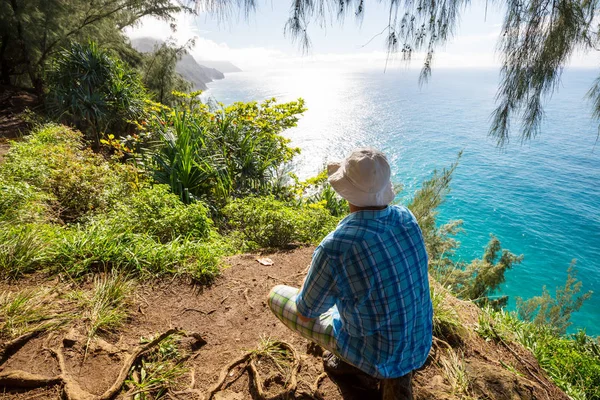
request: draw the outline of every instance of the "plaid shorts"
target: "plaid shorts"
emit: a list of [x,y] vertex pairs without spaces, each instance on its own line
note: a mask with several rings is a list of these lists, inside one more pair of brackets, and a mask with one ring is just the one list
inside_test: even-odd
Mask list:
[[305,338],[310,340],[318,344],[325,349],[337,354],[336,341],[333,332],[333,315],[338,312],[335,306],[317,318],[306,321],[301,321],[298,317],[298,312],[296,306],[296,299],[299,289],[283,285],[278,285],[272,289],[269,294],[268,301],[269,307],[278,319],[286,326],[293,331],[298,333]]

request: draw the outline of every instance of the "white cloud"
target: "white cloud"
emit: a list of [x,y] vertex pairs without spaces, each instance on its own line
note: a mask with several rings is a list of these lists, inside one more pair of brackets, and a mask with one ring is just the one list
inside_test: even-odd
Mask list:
[[[399,55],[389,57],[385,50],[366,52],[338,53],[321,53],[304,56],[296,52],[287,53],[278,49],[261,46],[238,48],[232,48],[225,42],[220,43],[201,36],[210,32],[201,29],[199,18],[189,15],[181,14],[176,17],[177,30],[173,31],[168,23],[152,18],[145,18],[136,27],[127,29],[126,33],[130,38],[149,37],[161,39],[173,38],[178,44],[182,44],[195,37],[195,46],[190,53],[199,60],[227,60],[246,70],[270,68],[327,67],[339,69],[383,69],[387,63],[388,68],[406,68],[407,64],[401,61]],[[500,67],[499,57],[494,51],[500,32],[496,26],[491,31],[478,35],[464,35],[455,37],[446,47],[435,53],[434,68],[467,68]],[[575,67],[597,67],[600,60],[597,53],[578,53],[573,56],[569,65]],[[414,54],[408,68],[420,68],[425,54]]]

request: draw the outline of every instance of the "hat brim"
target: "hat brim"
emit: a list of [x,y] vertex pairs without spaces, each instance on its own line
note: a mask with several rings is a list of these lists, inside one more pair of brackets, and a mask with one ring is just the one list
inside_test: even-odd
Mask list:
[[395,196],[392,183],[388,182],[384,189],[378,192],[374,193],[365,192],[358,189],[345,175],[345,169],[341,163],[332,163],[328,165],[328,181],[336,192],[350,203],[356,206],[361,207],[388,206],[394,200]]
[[327,168],[328,176],[330,176],[338,171],[342,164],[340,163],[342,162],[331,162],[327,164]]

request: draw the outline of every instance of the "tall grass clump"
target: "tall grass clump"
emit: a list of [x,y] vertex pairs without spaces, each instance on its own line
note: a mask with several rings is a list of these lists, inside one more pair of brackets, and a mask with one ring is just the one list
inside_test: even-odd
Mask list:
[[102,332],[110,332],[121,326],[125,321],[128,316],[131,303],[131,296],[133,291],[134,283],[124,275],[114,272],[95,277],[92,291],[89,293],[80,294],[80,302],[83,308],[83,317],[85,321],[87,329],[88,344],[97,333]]
[[60,325],[63,322],[72,318],[68,313],[56,311],[56,297],[51,289],[41,287],[34,289],[26,289],[14,292],[0,292],[0,338],[8,339],[19,336],[37,329],[47,328]]
[[52,246],[51,242],[54,238],[54,231],[49,225],[36,225],[32,224],[18,225],[13,225],[6,222],[0,222],[0,276],[12,278],[16,278],[26,273],[34,271],[45,264],[51,257]]
[[447,303],[446,296],[443,290],[431,284],[430,289],[433,311],[433,334],[437,337],[453,342],[460,340],[460,335],[465,330],[455,309]]
[[220,259],[228,247],[219,247],[219,236],[215,234],[203,241],[198,241],[188,238],[180,238],[164,243],[145,233],[137,233],[97,223],[65,230],[56,243],[54,257],[47,262],[52,271],[64,272],[72,276],[80,276],[90,272],[99,272],[117,270],[145,277],[155,277],[167,274],[187,274],[198,281],[207,282],[217,275]]

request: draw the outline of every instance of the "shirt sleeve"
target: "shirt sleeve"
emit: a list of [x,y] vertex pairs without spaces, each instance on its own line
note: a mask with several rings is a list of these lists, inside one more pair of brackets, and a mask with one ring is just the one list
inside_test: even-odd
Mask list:
[[315,318],[329,309],[335,304],[336,298],[335,265],[325,252],[321,246],[318,246],[314,253],[309,271],[303,286],[297,297],[296,302],[298,312],[303,316],[309,318]]

